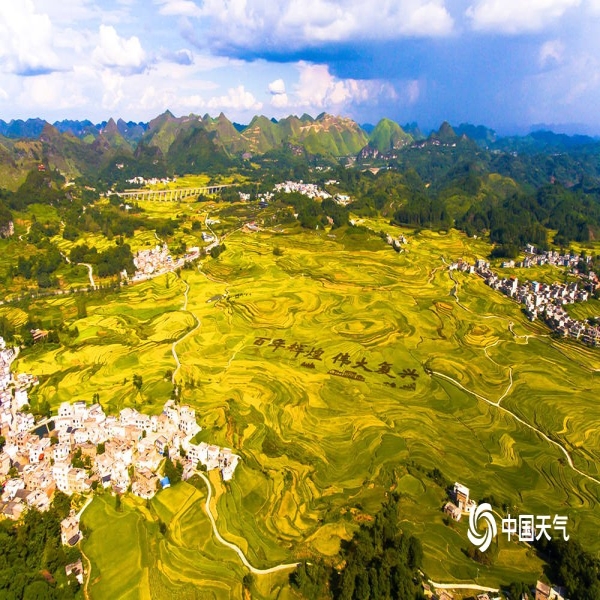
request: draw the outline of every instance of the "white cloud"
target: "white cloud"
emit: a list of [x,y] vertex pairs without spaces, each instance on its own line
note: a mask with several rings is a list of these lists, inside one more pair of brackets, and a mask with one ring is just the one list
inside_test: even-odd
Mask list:
[[223,110],[230,109],[237,111],[260,110],[264,104],[256,100],[255,96],[242,85],[229,89],[227,95],[212,98],[207,102],[206,106],[211,109]]
[[[268,0],[204,0],[200,12],[202,17],[208,20],[206,34],[208,41],[218,47],[272,48],[280,46],[284,50],[317,45],[321,43],[363,40],[395,39],[408,36],[427,37],[446,35],[452,32],[454,24],[444,0],[381,0],[376,7],[363,0],[283,0],[276,2]],[[199,46],[207,41],[205,37],[195,41]],[[161,0],[169,3],[190,0]]]
[[0,2],[0,71],[18,74],[29,75],[49,72],[60,68],[59,61],[53,46],[53,40],[54,34],[52,22],[48,16],[37,12],[31,0],[22,0],[18,2]]
[[407,83],[405,93],[407,101],[409,105],[413,105],[417,102],[421,95],[421,83],[417,80],[412,80]]
[[581,0],[481,0],[467,9],[466,14],[471,21],[473,28],[477,30],[490,30],[513,34],[540,30],[549,24],[561,18],[565,12],[572,8],[579,6]]
[[274,108],[281,109],[286,108],[289,104],[289,99],[286,90],[285,82],[280,78],[271,82],[268,86],[268,92],[272,95],[271,104]]
[[101,78],[103,90],[102,101],[102,108],[112,111],[119,107],[125,96],[123,88],[124,81],[124,77],[118,73],[107,69],[102,72]]
[[280,78],[270,83],[268,87],[268,91],[273,95],[282,95],[286,93],[286,88],[283,79]]
[[5,89],[0,88],[0,100],[3,101],[8,99],[9,97],[8,93],[4,90]]
[[541,46],[539,54],[539,63],[542,68],[553,65],[556,65],[561,63],[563,59],[565,48],[563,41],[556,39],[558,40],[550,40],[546,42]]
[[338,79],[330,73],[327,65],[319,65],[302,62],[298,66],[300,73],[298,84],[296,85],[295,102],[300,106],[308,107],[314,110],[323,110],[339,109],[345,106],[370,101],[376,102],[380,96],[395,97],[395,91],[390,84],[377,80]]
[[80,84],[74,80],[70,73],[57,72],[24,79],[21,93],[18,100],[24,104],[33,104],[38,109],[55,109],[69,110],[86,105],[89,100],[85,95]]
[[120,37],[113,26],[100,25],[99,32],[99,42],[93,52],[93,59],[103,67],[112,68],[125,72],[134,73],[143,71],[147,65],[147,60],[146,55],[137,36],[133,36],[127,39]]
[[56,23],[71,24],[94,18],[100,16],[102,11],[90,0],[61,0],[58,2],[55,0],[35,0],[35,5],[38,11],[48,15],[51,20]]
[[160,7],[159,13],[166,16],[176,16],[197,17],[201,16],[202,12],[200,8],[191,0],[157,0]]
[[289,99],[288,94],[285,93],[273,95],[271,102],[272,106],[277,109],[281,109],[285,108],[289,106]]

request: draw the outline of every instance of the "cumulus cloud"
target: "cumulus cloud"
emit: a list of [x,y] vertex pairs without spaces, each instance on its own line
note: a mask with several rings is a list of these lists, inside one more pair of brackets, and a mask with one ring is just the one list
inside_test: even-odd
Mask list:
[[24,81],[19,99],[19,103],[29,103],[43,109],[58,109],[69,110],[86,105],[89,100],[84,93],[82,87],[78,81],[74,80],[70,73],[55,72],[37,77],[28,78]]
[[513,34],[540,30],[549,24],[558,20],[568,10],[580,5],[581,0],[482,0],[468,7],[466,14],[475,30],[490,30]]
[[283,79],[279,78],[280,79],[275,80],[269,84],[268,89],[269,92],[274,95],[281,95],[286,93],[286,88]]
[[125,97],[123,86],[124,80],[123,76],[116,72],[109,70],[105,70],[101,76],[103,90],[102,101],[102,107],[110,111],[115,110],[121,103]]
[[99,32],[99,42],[92,54],[94,60],[99,64],[104,67],[116,69],[125,73],[137,73],[143,71],[147,65],[147,58],[145,53],[137,36],[132,36],[128,39],[120,37],[113,26],[100,25]]
[[[431,37],[447,35],[453,30],[453,20],[445,5],[445,0],[382,0],[374,11],[372,4],[359,0],[283,0],[275,3],[269,0],[204,0],[201,8],[188,0],[184,0],[199,10],[203,22],[208,24],[204,35],[195,40],[197,44],[208,43],[216,48],[244,48],[266,53],[316,46],[333,42],[354,42],[358,40],[371,40],[394,39],[405,37]],[[165,6],[178,3],[182,0],[166,0]]]
[[396,91],[390,83],[379,80],[340,79],[331,74],[327,65],[300,62],[298,66],[300,73],[294,96],[291,104],[311,110],[341,110],[353,105],[369,102],[376,104],[380,98],[394,99],[397,97]]
[[54,50],[53,43],[54,32],[52,23],[48,15],[37,13],[32,0],[26,0],[19,2],[0,2],[0,71],[21,75],[36,75],[53,71],[60,69],[59,60]]
[[174,52],[166,52],[161,56],[166,61],[181,65],[185,65],[188,66],[194,64],[194,58],[193,54],[190,50],[186,49],[182,49]]
[[281,109],[287,107],[289,104],[289,99],[286,90],[285,82],[280,78],[271,82],[268,86],[268,92],[272,95],[271,104],[274,108]]
[[220,110],[229,109],[243,111],[252,110],[256,111],[261,109],[263,104],[256,99],[255,96],[242,85],[229,89],[227,94],[222,96],[212,98],[208,101],[206,106],[210,109],[215,109]]
[[197,17],[201,16],[202,12],[200,8],[191,0],[158,0],[157,4],[160,6],[159,13],[166,16],[176,16]]
[[557,39],[558,40],[550,40],[546,42],[541,46],[539,54],[539,62],[541,67],[543,68],[548,66],[560,64],[562,62],[565,49],[565,45],[562,41]]

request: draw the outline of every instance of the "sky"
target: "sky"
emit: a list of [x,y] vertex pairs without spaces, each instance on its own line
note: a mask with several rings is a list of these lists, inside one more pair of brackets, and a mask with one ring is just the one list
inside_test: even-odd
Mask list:
[[146,122],[168,109],[175,115],[224,113],[233,121],[247,124],[256,113],[272,117],[328,112],[353,118],[360,123],[375,123],[384,116],[401,123],[416,122],[424,129],[438,127],[441,122],[485,124],[501,133],[521,133],[543,123],[559,131],[600,134],[600,0],[348,0],[0,0],[0,120],[39,117],[49,121],[86,118],[98,123],[111,117]]

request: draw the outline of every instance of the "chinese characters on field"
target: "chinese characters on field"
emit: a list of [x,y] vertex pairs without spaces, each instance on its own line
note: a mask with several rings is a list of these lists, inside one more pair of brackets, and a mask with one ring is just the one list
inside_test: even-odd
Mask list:
[[[323,365],[327,361],[334,365],[326,372],[330,375],[347,379],[364,382],[369,378],[377,377],[383,379],[382,383],[388,387],[412,391],[416,390],[416,380],[420,376],[415,369],[406,368],[400,371],[393,371],[393,365],[385,361],[371,364],[367,358],[363,357],[353,360],[348,352],[339,352],[331,357],[325,357],[325,350],[308,344],[294,342],[289,344],[286,340],[280,338],[258,337],[254,341],[254,346],[261,346],[273,352],[289,352],[294,358],[303,360],[299,366],[309,369],[316,369],[317,364]],[[412,381],[409,383],[405,383],[407,379]]]

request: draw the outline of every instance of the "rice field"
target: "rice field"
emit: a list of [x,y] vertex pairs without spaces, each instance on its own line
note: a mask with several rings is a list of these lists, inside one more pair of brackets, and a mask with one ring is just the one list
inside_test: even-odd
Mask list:
[[[202,427],[201,438],[233,449],[243,458],[231,482],[224,484],[212,476],[220,534],[240,546],[258,569],[313,556],[334,557],[341,541],[372,516],[390,490],[402,493],[403,527],[421,538],[425,552],[424,572],[435,581],[473,582],[490,586],[539,577],[543,566],[525,545],[500,539],[495,565],[484,568],[465,557],[467,522],[445,525],[441,509],[447,494],[426,473],[437,467],[449,482],[461,481],[476,499],[492,496],[516,513],[568,515],[570,533],[591,551],[599,551],[600,485],[571,469],[556,441],[569,453],[576,469],[600,480],[599,352],[553,338],[542,324],[528,322],[516,304],[485,286],[477,276],[455,273],[456,287],[443,264],[461,258],[473,260],[490,252],[485,243],[451,231],[446,234],[403,231],[409,239],[404,252],[397,254],[376,236],[353,231],[303,232],[290,226],[287,233],[233,231],[226,240],[227,250],[216,260],[208,258],[195,269],[121,289],[120,293],[88,297],[87,316],[78,320],[74,298],[40,301],[32,309],[78,329],[78,335],[56,349],[35,348],[19,357],[17,369],[42,376],[37,396],[56,406],[63,400],[90,399],[97,392],[104,407],[111,412],[128,405],[156,413],[172,391],[166,372],[175,367],[170,345],[200,322],[200,327],[176,346],[182,366],[177,375],[183,401],[195,406]],[[84,548],[101,577],[91,587],[92,598],[168,598],[173,585],[183,599],[193,585],[212,598],[240,597],[244,569],[236,555],[213,540],[203,508],[204,490],[185,485],[159,493],[148,508],[130,499],[123,514],[114,515],[108,497],[97,498],[88,510],[92,532]],[[107,544],[127,535],[121,583],[105,557]],[[283,598],[290,594],[284,575],[267,582],[257,577],[256,597]],[[131,384],[133,374],[143,375],[143,388],[138,395]],[[158,535],[158,518],[169,527],[165,540]],[[375,222],[367,225],[378,231],[392,226]],[[189,285],[187,310],[183,310],[185,285]],[[228,207],[215,206],[211,216]]]

